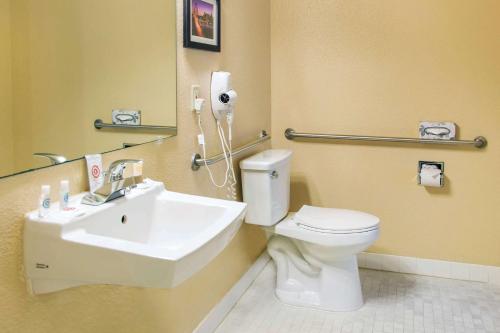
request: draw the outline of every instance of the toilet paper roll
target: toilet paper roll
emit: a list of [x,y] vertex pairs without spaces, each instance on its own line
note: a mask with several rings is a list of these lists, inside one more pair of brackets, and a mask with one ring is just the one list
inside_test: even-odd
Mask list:
[[423,165],[420,174],[420,183],[422,186],[431,187],[442,187],[441,180],[441,171],[437,166],[433,165]]

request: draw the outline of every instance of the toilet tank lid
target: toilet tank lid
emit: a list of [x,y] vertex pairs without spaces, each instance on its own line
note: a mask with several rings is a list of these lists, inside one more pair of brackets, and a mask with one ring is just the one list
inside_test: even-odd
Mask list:
[[304,205],[295,215],[294,219],[297,224],[320,230],[331,231],[355,232],[378,227],[380,221],[378,217],[367,213],[356,211],[343,209],[329,208],[323,208]]
[[274,149],[270,150],[266,150],[241,161],[240,164],[240,168],[243,170],[253,170],[268,171],[273,170],[282,165],[288,163],[291,158],[292,152],[291,150],[279,149]]

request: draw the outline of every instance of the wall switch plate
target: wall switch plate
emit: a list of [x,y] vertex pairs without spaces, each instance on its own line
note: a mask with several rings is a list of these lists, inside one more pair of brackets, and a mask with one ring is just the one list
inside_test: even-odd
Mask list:
[[191,111],[195,111],[195,103],[196,99],[200,98],[200,86],[198,85],[192,85],[191,88]]
[[122,125],[141,125],[141,112],[142,111],[138,110],[115,109],[112,112],[112,122],[113,124]]

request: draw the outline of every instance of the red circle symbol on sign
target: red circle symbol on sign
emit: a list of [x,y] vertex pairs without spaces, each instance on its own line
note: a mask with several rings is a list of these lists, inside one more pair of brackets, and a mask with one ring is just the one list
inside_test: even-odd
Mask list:
[[93,165],[91,170],[92,174],[92,175],[94,178],[98,178],[100,175],[100,169],[97,165]]

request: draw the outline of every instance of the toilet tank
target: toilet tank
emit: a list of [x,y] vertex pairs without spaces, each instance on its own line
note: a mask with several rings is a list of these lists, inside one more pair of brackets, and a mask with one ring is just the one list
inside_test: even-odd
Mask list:
[[289,209],[290,197],[290,172],[292,151],[288,150],[266,150],[248,158],[240,162],[242,177],[243,200],[247,205],[246,223],[264,226],[271,226],[277,223],[287,215]]

